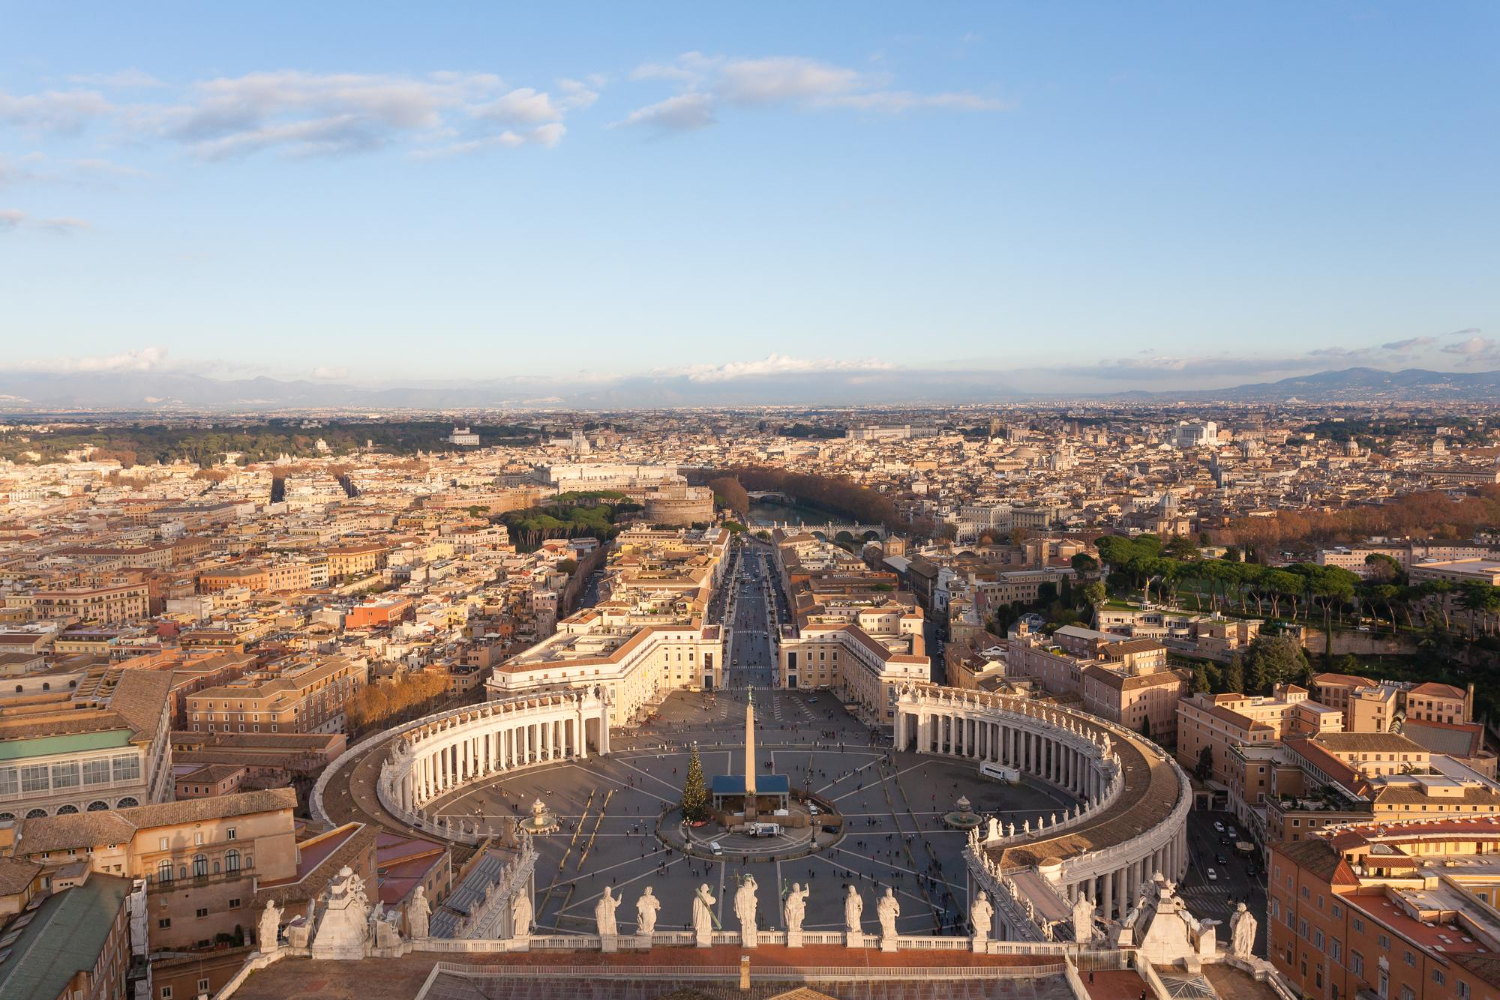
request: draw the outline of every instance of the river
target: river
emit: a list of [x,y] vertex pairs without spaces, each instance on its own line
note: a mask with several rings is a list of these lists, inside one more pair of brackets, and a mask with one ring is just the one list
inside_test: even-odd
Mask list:
[[774,523],[810,524],[822,524],[840,519],[824,511],[799,504],[795,505],[752,503],[749,508],[748,519],[751,526],[768,526]]

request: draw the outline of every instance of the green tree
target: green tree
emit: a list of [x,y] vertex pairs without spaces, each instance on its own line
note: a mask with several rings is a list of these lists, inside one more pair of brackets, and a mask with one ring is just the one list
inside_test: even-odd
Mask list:
[[1081,576],[1096,572],[1100,566],[1098,560],[1090,554],[1081,552],[1074,555],[1071,559],[1071,565],[1075,572]]
[[1220,677],[1219,693],[1243,693],[1245,689],[1244,668],[1240,658],[1236,657],[1223,667]]
[[709,798],[703,775],[697,743],[694,741],[691,748],[681,803],[681,809],[684,819],[690,822],[699,822],[709,818]]
[[1203,693],[1209,693],[1211,690],[1211,685],[1205,664],[1198,664],[1194,670],[1191,688],[1192,693],[1196,694]]
[[1200,781],[1206,782],[1212,777],[1214,766],[1212,747],[1206,744],[1202,749],[1194,769],[1194,776]]
[[1298,642],[1287,633],[1271,635],[1261,634],[1251,642],[1244,656],[1244,668],[1248,685],[1246,694],[1268,694],[1276,684],[1302,678],[1308,665]]

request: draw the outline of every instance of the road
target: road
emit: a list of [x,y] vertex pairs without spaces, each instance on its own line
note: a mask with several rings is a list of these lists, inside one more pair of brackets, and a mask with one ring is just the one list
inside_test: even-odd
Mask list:
[[[1216,821],[1228,828],[1236,824],[1236,818],[1230,813],[1193,810],[1188,817],[1188,834],[1190,854],[1190,868],[1178,891],[1195,917],[1220,920],[1224,925],[1219,932],[1219,941],[1227,941],[1229,919],[1237,902],[1244,901],[1257,920],[1256,954],[1265,954],[1265,941],[1267,900],[1263,872],[1252,878],[1248,873],[1252,863],[1259,870],[1259,852],[1249,858],[1236,854],[1232,843],[1220,843],[1226,836],[1213,826]],[[1207,879],[1207,870],[1214,869],[1216,880]],[[1223,857],[1226,863],[1219,863],[1218,857]]]
[[768,554],[759,546],[747,545],[742,548],[724,591],[731,591],[730,604],[732,619],[726,624],[730,631],[728,650],[729,662],[726,672],[726,686],[732,689],[748,687],[770,688],[776,686],[776,669],[768,622],[768,602],[776,598]]

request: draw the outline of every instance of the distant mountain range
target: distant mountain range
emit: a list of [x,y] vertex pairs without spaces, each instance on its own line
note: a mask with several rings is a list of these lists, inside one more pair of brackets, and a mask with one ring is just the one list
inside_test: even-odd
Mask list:
[[242,412],[328,408],[382,410],[407,409],[554,408],[604,409],[771,405],[836,405],[1015,402],[1089,398],[1127,402],[1217,401],[1235,403],[1374,401],[1436,401],[1491,402],[1500,399],[1500,371],[1465,373],[1411,369],[1389,372],[1368,368],[1350,368],[1228,388],[1088,393],[1021,392],[990,371],[877,370],[780,374],[721,379],[696,379],[686,375],[639,375],[581,381],[525,376],[491,379],[366,386],[334,382],[257,378],[229,380],[176,372],[130,372],[46,373],[0,370],[0,410],[19,412],[42,410],[98,410],[143,412],[177,410]]

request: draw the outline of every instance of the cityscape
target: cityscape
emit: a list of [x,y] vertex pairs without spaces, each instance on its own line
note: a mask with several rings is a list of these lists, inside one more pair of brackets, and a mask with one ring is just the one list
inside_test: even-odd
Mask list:
[[15,12],[0,86],[0,862],[0,1000],[1500,1000],[1500,353],[1493,199],[1499,11],[1487,5],[1184,9],[995,5],[531,10],[323,6],[219,8]]

